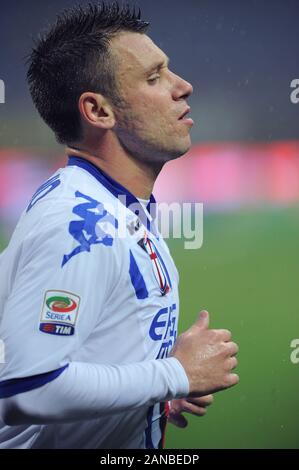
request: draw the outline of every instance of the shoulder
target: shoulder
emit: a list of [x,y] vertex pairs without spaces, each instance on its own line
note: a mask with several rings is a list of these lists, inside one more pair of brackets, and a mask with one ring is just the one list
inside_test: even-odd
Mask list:
[[76,167],[66,167],[59,170],[40,185],[34,193],[25,210],[20,221],[20,225],[34,225],[34,231],[36,234],[38,229],[45,230],[55,224],[56,226],[69,224],[74,218],[86,219],[86,223],[100,220],[105,208],[108,216],[108,211],[105,207],[110,208],[114,206],[115,202],[113,196],[97,181],[87,172],[83,169]]
[[[76,260],[88,259],[100,256],[102,260],[108,256],[111,260],[111,252],[121,250],[121,244],[117,243],[115,235],[118,224],[116,211],[117,199],[106,190],[102,185],[86,172],[76,167],[67,167],[59,170],[39,187],[31,199],[20,220],[14,235],[14,245],[26,246],[26,252],[33,254],[42,253],[42,250],[48,251],[52,248],[55,252],[59,252],[64,260],[63,264]],[[87,256],[90,252],[92,256]]]

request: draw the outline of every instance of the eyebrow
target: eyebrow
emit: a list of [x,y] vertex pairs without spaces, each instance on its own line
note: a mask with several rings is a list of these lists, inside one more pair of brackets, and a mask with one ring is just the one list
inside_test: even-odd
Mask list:
[[166,56],[165,55],[164,60],[161,60],[157,63],[151,66],[146,70],[146,74],[148,74],[157,70],[160,70],[165,64],[168,66],[170,62],[170,60],[168,56]]

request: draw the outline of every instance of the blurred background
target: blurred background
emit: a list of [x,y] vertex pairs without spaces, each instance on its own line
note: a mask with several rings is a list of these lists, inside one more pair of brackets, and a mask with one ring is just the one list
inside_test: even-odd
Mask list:
[[[180,332],[190,326],[202,308],[210,311],[212,328],[230,328],[240,347],[238,372],[241,380],[238,386],[216,395],[214,404],[204,418],[189,417],[189,426],[181,431],[169,424],[166,445],[171,448],[299,448],[299,365],[291,362],[291,341],[299,336],[299,211],[299,105],[291,102],[291,81],[299,78],[299,4],[298,0],[225,0],[181,0],[139,1],[144,17],[151,22],[150,36],[171,58],[171,68],[194,85],[194,95],[189,99],[195,124],[192,131],[193,147],[185,157],[166,165],[157,182],[155,193],[159,201],[204,202],[204,243],[200,250],[185,250],[182,240],[168,240],[180,273],[181,312]],[[26,84],[25,56],[30,52],[33,38],[50,23],[61,10],[74,4],[71,0],[45,0],[1,1],[0,32],[0,77],[5,83],[5,104],[0,104],[0,251],[5,248],[19,216],[37,187],[59,167],[65,164],[64,150],[58,144],[33,107]]]

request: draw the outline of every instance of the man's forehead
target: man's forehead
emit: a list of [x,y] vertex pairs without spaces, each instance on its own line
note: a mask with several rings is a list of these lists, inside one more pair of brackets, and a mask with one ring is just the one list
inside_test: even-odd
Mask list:
[[111,44],[114,53],[116,53],[118,60],[123,70],[134,70],[138,73],[139,72],[143,73],[149,71],[154,66],[164,61],[167,62],[168,58],[165,54],[146,34],[125,32],[120,34],[112,40]]

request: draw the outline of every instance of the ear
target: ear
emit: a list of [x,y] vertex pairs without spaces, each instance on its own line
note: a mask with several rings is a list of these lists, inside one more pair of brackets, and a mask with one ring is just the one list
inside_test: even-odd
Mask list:
[[106,130],[112,129],[115,125],[115,118],[113,110],[111,105],[103,95],[95,93],[89,92],[85,92],[80,96],[79,103],[79,109],[82,119],[87,123],[93,126],[101,129]]

